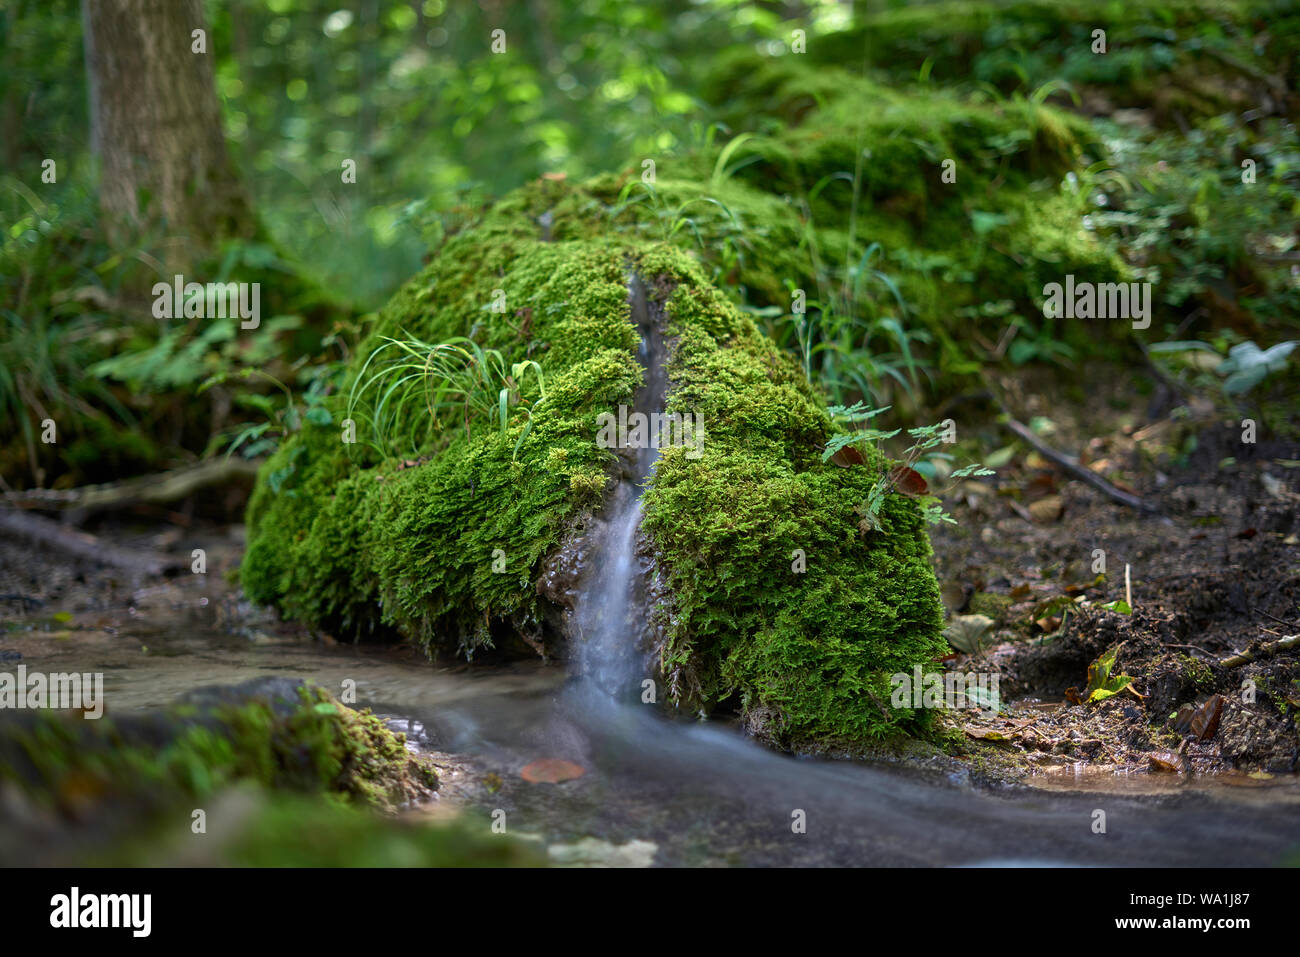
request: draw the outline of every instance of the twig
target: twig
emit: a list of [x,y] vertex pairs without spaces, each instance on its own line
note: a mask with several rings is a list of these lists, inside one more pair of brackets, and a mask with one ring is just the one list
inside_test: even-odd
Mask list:
[[1272,619],[1277,622],[1288,626],[1293,627],[1298,623],[1294,621],[1288,621],[1270,613],[1263,609],[1254,609],[1258,612]]
[[1081,464],[1075,459],[1046,445],[1024,424],[1008,416],[1003,426],[1032,447],[1041,455],[1065,471],[1118,502],[1139,511],[1155,514],[1158,510],[1137,496],[1117,488],[1095,472]]
[[1186,644],[1166,643],[1162,643],[1164,647],[1175,648],[1179,648],[1191,650],[1199,652],[1211,660],[1218,661],[1217,656],[1210,652],[1200,647]]
[[257,473],[257,464],[241,459],[228,458],[212,460],[162,473],[135,478],[116,484],[97,485],[65,490],[36,489],[12,492],[5,495],[7,501],[19,507],[52,510],[75,510],[83,514],[141,503],[161,503],[179,500],[204,487],[252,477]]
[[1285,637],[1277,641],[1264,644],[1254,652],[1247,651],[1218,662],[1220,666],[1226,668],[1236,667],[1258,659],[1270,657],[1280,652],[1289,650],[1300,645],[1300,634]]
[[0,532],[58,549],[81,558],[149,576],[161,576],[171,569],[183,566],[184,562],[158,553],[142,551],[109,544],[90,534],[69,528],[54,520],[19,511],[5,510],[0,512]]

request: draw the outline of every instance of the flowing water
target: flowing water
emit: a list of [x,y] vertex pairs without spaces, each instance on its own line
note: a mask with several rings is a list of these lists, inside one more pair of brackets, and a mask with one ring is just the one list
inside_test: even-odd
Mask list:
[[[970,785],[967,775],[949,770],[801,759],[771,752],[723,724],[674,722],[631,695],[617,700],[558,663],[448,669],[390,650],[324,646],[314,641],[229,635],[201,611],[141,603],[133,620],[113,635],[89,630],[14,632],[3,645],[22,648],[29,669],[103,671],[109,713],[160,707],[196,686],[234,683],[263,675],[303,676],[336,693],[353,684],[359,703],[400,722],[428,749],[462,756],[475,773],[495,773],[504,782],[495,794],[479,788],[462,813],[490,822],[493,809],[505,809],[510,830],[564,843],[595,837],[614,845],[652,846],[654,863],[670,865],[809,865],[1032,863],[1107,865],[1231,866],[1284,863],[1300,853],[1300,788],[1294,779],[1173,779],[1088,774],[1044,777],[1040,786],[991,791]],[[523,766],[540,758],[564,758],[584,766],[586,775],[560,785],[527,784],[518,775]],[[1097,809],[1106,812],[1106,834],[1092,833]],[[795,812],[804,812],[806,834],[792,832]]]
[[[593,541],[587,574],[579,586],[574,643],[575,673],[582,683],[580,691],[592,707],[602,707],[609,701],[624,701],[641,691],[640,684],[647,672],[650,645],[647,570],[638,548],[644,486],[652,479],[659,448],[659,437],[646,434],[647,442],[619,449],[620,481],[605,508],[604,517],[589,534]],[[628,284],[632,319],[640,337],[638,359],[644,370],[644,383],[637,391],[628,414],[648,417],[663,412],[668,388],[662,312],[649,303],[642,280],[633,273]]]

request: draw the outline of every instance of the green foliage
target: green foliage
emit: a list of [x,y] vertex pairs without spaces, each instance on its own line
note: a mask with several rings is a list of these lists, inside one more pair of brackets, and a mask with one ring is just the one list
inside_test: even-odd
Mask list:
[[[70,469],[103,473],[158,461],[158,450],[149,437],[152,416],[124,390],[85,374],[85,370],[113,350],[119,333],[120,299],[133,267],[129,258],[112,252],[87,229],[95,200],[88,189],[75,183],[42,196],[17,179],[0,179],[0,220],[7,224],[0,250],[0,474],[15,485],[35,484]],[[54,420],[60,441],[48,445],[37,441],[45,419]]]
[[1113,673],[1119,648],[1112,647],[1106,651],[1088,667],[1088,682],[1086,690],[1086,701],[1090,703],[1102,701],[1119,693],[1131,685],[1133,678],[1127,675]]
[[1194,340],[1190,341],[1170,341],[1153,344],[1149,349],[1150,354],[1169,354],[1175,360],[1181,359],[1189,370],[1201,370],[1202,375],[1194,377],[1203,382],[1207,381],[1206,364],[1198,361],[1202,357],[1213,357],[1207,367],[1215,378],[1209,380],[1227,396],[1233,397],[1246,394],[1266,380],[1269,376],[1287,369],[1289,357],[1299,343],[1292,341],[1278,343],[1264,350],[1252,341],[1238,342],[1230,347],[1226,357],[1220,357],[1212,344]]
[[[881,531],[880,513],[887,496],[903,488],[904,494],[920,496],[921,514],[927,524],[956,523],[943,509],[936,496],[928,494],[928,484],[912,476],[922,456],[944,443],[947,425],[943,423],[908,429],[907,433],[913,441],[891,468],[880,472],[864,500],[854,510],[861,517],[864,534]],[[880,455],[880,443],[898,435],[902,430],[855,429],[833,435],[826,444],[821,461],[827,462],[847,448],[873,451]],[[833,419],[841,420],[845,425],[855,425],[888,411],[888,407],[870,410],[860,402],[850,407],[836,406],[827,410]],[[952,471],[948,478],[955,480],[993,475],[995,471],[974,463]],[[926,484],[924,491],[910,486]]]
[[[0,181],[0,217],[10,224],[0,248],[0,473],[13,486],[104,481],[161,467],[220,445],[227,434],[284,431],[276,416],[292,417],[288,407],[313,402],[313,391],[328,387],[337,357],[346,355],[359,330],[346,311],[306,280],[270,246],[260,242],[228,242],[215,261],[195,268],[211,282],[258,282],[265,316],[255,330],[239,329],[239,319],[207,318],[158,319],[152,312],[154,284],[173,282],[160,263],[154,235],[143,234],[135,245],[115,249],[101,232],[89,170],[66,171],[67,183],[45,185],[39,193],[14,178]],[[248,386],[267,381],[286,391],[286,409],[274,412],[266,395]],[[57,442],[38,442],[42,420],[56,422]],[[243,447],[269,448],[245,434]],[[305,397],[288,396],[287,389],[303,390]],[[262,421],[240,418],[251,411]],[[244,384],[233,393],[226,384]]]

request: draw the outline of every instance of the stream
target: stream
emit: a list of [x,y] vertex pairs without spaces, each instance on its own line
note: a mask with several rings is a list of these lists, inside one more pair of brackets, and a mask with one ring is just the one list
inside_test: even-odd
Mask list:
[[[370,707],[409,734],[415,746],[465,758],[462,775],[496,774],[502,782],[498,792],[467,788],[459,811],[490,825],[492,811],[504,809],[509,831],[569,845],[592,837],[616,846],[638,845],[656,865],[1059,865],[1238,866],[1282,864],[1300,851],[1300,784],[1285,776],[1262,782],[1216,778],[1092,775],[1043,777],[1042,783],[992,790],[974,786],[963,771],[804,759],[771,752],[725,724],[671,722],[651,706],[615,700],[588,678],[568,677],[562,665],[533,663],[486,668],[441,668],[394,652],[262,636],[258,642],[198,625],[194,613],[154,611],[111,639],[94,632],[26,632],[24,663],[36,669],[103,671],[110,714],[161,707],[193,687],[278,675],[308,678],[337,694],[354,681],[358,705]],[[565,758],[586,768],[585,776],[562,784],[527,784],[518,775],[523,765],[543,757]],[[1106,834],[1092,833],[1096,810],[1106,814]],[[794,812],[802,810],[807,833],[793,832]]]

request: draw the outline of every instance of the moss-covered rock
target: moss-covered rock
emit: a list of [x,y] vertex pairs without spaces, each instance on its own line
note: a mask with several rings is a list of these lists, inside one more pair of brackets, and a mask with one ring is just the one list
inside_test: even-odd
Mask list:
[[31,711],[6,714],[0,729],[0,861],[63,866],[545,866],[542,849],[493,832],[487,816],[428,819],[420,815],[392,813],[431,797],[439,782],[431,761],[407,750],[404,735],[391,732],[375,715],[350,709],[315,685],[289,679],[256,679],[237,686],[199,689],[169,708],[143,714],[87,720],[74,712]]
[[181,797],[200,799],[233,782],[250,781],[274,788],[325,794],[337,801],[389,811],[413,799],[428,796],[439,783],[432,765],[406,751],[403,735],[391,733],[375,715],[350,709],[317,686],[285,679],[257,679],[232,688],[200,689],[171,708],[150,714],[84,721],[78,714],[43,711],[16,713],[0,726],[0,780],[15,785],[40,803],[77,811],[111,797],[145,796],[153,803]]
[[[918,506],[899,495],[887,501],[880,533],[863,540],[854,514],[883,463],[845,471],[820,460],[831,429],[828,415],[796,365],[757,330],[686,251],[612,230],[615,239],[591,238],[612,216],[591,190],[548,182],[526,188],[485,213],[478,226],[450,239],[430,266],[393,299],[358,356],[349,382],[361,388],[380,366],[364,363],[391,338],[435,343],[468,334],[483,348],[500,350],[507,364],[532,358],[544,369],[546,401],[524,384],[505,436],[478,416],[431,432],[429,407],[414,400],[391,417],[383,441],[371,432],[379,418],[363,405],[339,395],[331,425],[312,425],[268,462],[249,509],[250,544],[242,578],[250,595],[350,638],[391,629],[435,649],[472,653],[514,633],[541,630],[549,609],[536,587],[543,561],[599,511],[617,470],[614,452],[597,446],[597,416],[630,401],[642,378],[629,304],[629,276],[643,277],[649,299],[666,314],[670,342],[668,412],[697,415],[708,436],[697,459],[684,448],[665,448],[645,503],[645,527],[667,597],[661,609],[663,667],[678,702],[704,708],[734,697],[780,741],[866,737],[914,726],[912,713],[888,707],[888,674],[931,660],[941,650],[939,601]],[[343,418],[357,415],[358,443],[342,442]],[[807,554],[807,574],[791,572],[793,550]],[[505,312],[490,310],[498,289],[504,293]]]
[[[948,0],[873,13],[859,20],[854,27],[820,39],[809,53],[837,63],[865,60],[872,69],[901,83],[925,76],[929,81],[990,87],[1006,91],[1041,88],[1050,82],[1093,97],[1092,108],[1135,107],[1151,111],[1169,125],[1233,108],[1247,109],[1258,104],[1255,97],[1269,85],[1264,74],[1285,72],[1295,48],[1296,5],[1288,0],[1138,0],[1122,3],[1099,0]],[[1104,50],[1099,44],[1098,30],[1104,31]]]

